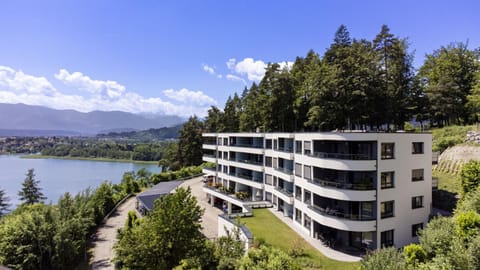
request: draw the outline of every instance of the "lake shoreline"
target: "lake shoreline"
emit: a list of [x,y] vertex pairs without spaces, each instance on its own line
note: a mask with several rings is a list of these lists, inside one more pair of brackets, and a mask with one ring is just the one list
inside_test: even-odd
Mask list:
[[35,154],[31,155],[21,155],[20,158],[25,159],[50,159],[71,160],[84,160],[88,161],[109,162],[129,163],[140,164],[144,164],[153,165],[158,164],[158,161],[142,161],[134,160],[120,159],[102,158],[98,158],[76,157],[72,157],[66,156],[68,157],[51,156]]

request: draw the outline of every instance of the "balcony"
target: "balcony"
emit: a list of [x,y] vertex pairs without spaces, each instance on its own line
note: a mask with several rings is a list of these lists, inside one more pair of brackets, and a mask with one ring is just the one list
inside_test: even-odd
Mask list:
[[318,152],[314,152],[307,155],[313,157],[329,159],[354,160],[374,160],[376,159],[372,156],[367,154],[352,154],[338,153]]
[[294,180],[294,177],[293,170],[288,169],[286,168],[278,167],[273,169],[277,172],[277,176],[281,178],[290,182]]
[[324,208],[320,206],[315,205],[311,205],[307,207],[318,213],[322,215],[332,216],[335,217],[343,219],[359,221],[372,221],[376,219],[373,215],[354,214],[350,213],[344,209],[338,207],[336,208],[330,208],[328,207]]
[[230,146],[234,147],[238,147],[255,148],[263,148],[263,145],[257,144],[240,143],[232,143],[234,144],[230,144]]
[[359,183],[338,182],[334,181],[324,180],[316,178],[312,179],[314,180],[306,180],[309,182],[319,186],[326,187],[341,189],[354,190],[376,190],[373,179],[368,179],[363,182]]
[[261,161],[259,161],[251,159],[240,159],[230,158],[229,160],[231,161],[243,163],[248,164],[262,166],[263,164],[263,162]]

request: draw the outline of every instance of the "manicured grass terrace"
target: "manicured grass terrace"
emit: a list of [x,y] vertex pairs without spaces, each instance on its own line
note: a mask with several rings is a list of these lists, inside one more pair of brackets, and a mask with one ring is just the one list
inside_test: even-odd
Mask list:
[[304,269],[315,269],[342,270],[357,269],[360,263],[343,262],[330,259],[322,254],[308,243],[299,235],[275,216],[267,209],[254,209],[254,216],[242,218],[241,222],[246,225],[253,235],[255,239],[264,239],[267,244],[277,247],[287,252],[289,251],[295,241],[301,241],[301,245],[304,249],[304,255],[295,259]]

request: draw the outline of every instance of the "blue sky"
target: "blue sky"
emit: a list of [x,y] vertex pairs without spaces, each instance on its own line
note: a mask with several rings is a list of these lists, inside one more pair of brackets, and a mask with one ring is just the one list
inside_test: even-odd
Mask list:
[[420,67],[425,54],[452,42],[469,42],[469,49],[480,47],[479,17],[480,1],[247,1],[121,1],[117,0],[85,1],[33,1],[1,1],[0,6],[0,102],[42,105],[60,109],[93,110],[121,110],[142,113],[162,113],[186,116],[195,113],[202,116],[211,104],[222,107],[228,96],[261,78],[264,64],[270,62],[291,62],[298,56],[304,56],[310,48],[322,54],[332,41],[339,24],[346,24],[352,37],[373,39],[383,24],[387,24],[396,36],[408,38],[411,50],[415,52],[415,66]]

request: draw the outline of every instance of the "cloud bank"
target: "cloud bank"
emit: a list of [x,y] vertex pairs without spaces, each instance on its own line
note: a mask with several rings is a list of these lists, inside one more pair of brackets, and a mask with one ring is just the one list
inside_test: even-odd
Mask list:
[[[265,69],[268,64],[261,60],[255,60],[252,58],[245,58],[239,62],[234,58],[230,58],[226,63],[227,68],[234,74],[229,74],[225,77],[230,80],[243,81],[246,85],[246,81],[241,77],[246,77],[249,81],[254,82],[258,82],[264,77],[265,73]],[[286,68],[290,69],[294,63],[286,61],[278,63],[281,69]]]
[[83,112],[87,112],[95,110],[110,111],[116,110],[134,113],[147,113],[177,115],[185,117],[195,114],[199,116],[205,116],[209,107],[218,103],[214,99],[200,91],[192,91],[184,88],[179,90],[169,89],[162,91],[168,101],[158,97],[145,97],[135,92],[128,91],[126,87],[115,81],[109,80],[96,80],[80,72],[71,72],[62,68],[54,77],[65,86],[74,90],[74,94],[66,94],[55,87],[47,78],[26,74],[23,71],[0,65],[0,103],[20,103],[44,106],[56,109],[71,109]]

